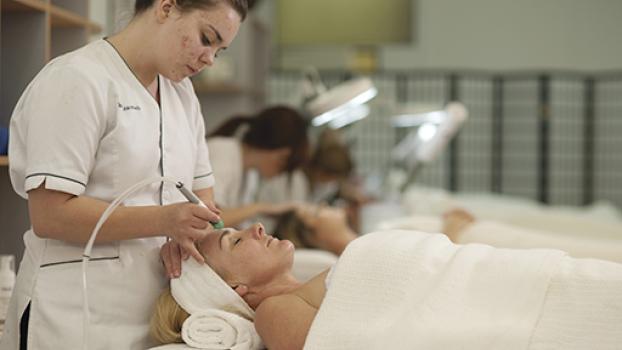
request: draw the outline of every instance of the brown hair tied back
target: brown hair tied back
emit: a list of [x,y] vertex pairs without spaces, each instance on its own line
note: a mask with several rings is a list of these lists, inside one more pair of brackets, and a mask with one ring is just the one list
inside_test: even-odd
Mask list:
[[209,135],[209,137],[220,136],[224,136],[229,137],[233,136],[241,125],[248,125],[248,128],[242,137],[242,142],[252,147],[264,150],[273,150],[281,148],[287,148],[292,150],[286,166],[285,171],[290,172],[306,163],[308,158],[309,146],[307,134],[308,122],[297,110],[286,106],[275,106],[262,110],[259,114],[250,117],[238,116],[231,118]]
[[[177,7],[182,11],[188,11],[196,9],[203,9],[213,7],[224,1],[239,14],[242,21],[245,19],[248,12],[248,0],[176,0],[175,2]],[[135,5],[135,16],[140,14],[152,6],[156,0],[136,0]]]

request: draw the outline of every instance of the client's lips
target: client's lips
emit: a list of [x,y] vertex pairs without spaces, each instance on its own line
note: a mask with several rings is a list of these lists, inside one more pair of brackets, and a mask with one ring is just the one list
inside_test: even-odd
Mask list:
[[192,73],[193,74],[195,74],[199,71],[195,69],[191,66],[189,65],[188,65],[187,66],[190,70]]

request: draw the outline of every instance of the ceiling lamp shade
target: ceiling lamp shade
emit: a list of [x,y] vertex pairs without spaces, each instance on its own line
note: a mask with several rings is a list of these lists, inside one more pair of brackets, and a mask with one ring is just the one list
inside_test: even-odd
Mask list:
[[392,125],[397,128],[416,128],[407,135],[393,150],[392,155],[395,160],[406,162],[411,166],[421,163],[425,163],[429,162],[438,156],[445,147],[461,128],[468,117],[468,112],[465,106],[459,102],[450,102],[444,109],[440,109],[424,111],[416,111],[412,113],[402,113],[392,118]]
[[307,83],[312,85],[312,92],[303,105],[304,110],[310,115],[312,126],[320,126],[327,124],[334,128],[339,128],[361,119],[369,114],[369,107],[364,108],[360,107],[376,96],[378,92],[372,82],[369,78],[358,78],[346,81],[330,89],[326,89],[317,78],[309,78]]

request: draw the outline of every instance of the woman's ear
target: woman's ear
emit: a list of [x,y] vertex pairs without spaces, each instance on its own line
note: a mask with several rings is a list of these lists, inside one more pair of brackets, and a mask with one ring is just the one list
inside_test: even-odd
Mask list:
[[241,297],[244,297],[248,292],[248,288],[246,285],[242,284],[238,284],[234,286],[232,286],[232,287],[237,294]]
[[174,0],[158,0],[157,3],[157,10],[156,8],[157,18],[158,22],[162,23],[163,22],[171,15],[171,11],[174,9],[176,1]]

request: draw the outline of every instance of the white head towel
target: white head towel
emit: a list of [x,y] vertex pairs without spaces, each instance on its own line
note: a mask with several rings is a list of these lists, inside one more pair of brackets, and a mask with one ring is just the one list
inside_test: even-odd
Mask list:
[[255,314],[252,308],[215,272],[206,264],[201,264],[190,258],[182,262],[182,272],[181,277],[171,280],[171,292],[173,297],[182,308],[191,315],[199,311],[214,309],[226,311],[233,313],[252,322]]
[[254,311],[221,277],[206,264],[200,264],[192,258],[182,262],[182,273],[179,278],[171,280],[171,292],[173,297],[182,308],[191,315],[184,322],[182,326],[182,338],[187,345],[193,348],[204,349],[241,349],[263,349],[263,344],[254,327]]

